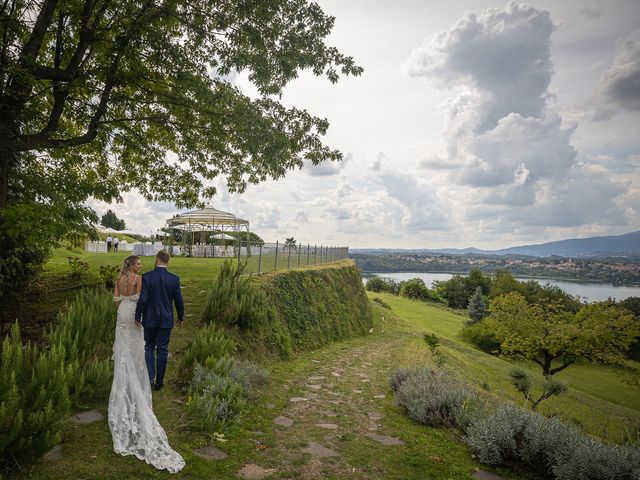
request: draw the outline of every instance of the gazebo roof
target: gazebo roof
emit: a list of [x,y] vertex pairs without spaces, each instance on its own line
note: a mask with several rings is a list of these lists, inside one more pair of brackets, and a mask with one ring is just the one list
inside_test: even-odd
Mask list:
[[167,220],[167,227],[178,227],[186,225],[192,225],[209,226],[212,228],[220,226],[249,226],[249,221],[238,218],[231,213],[218,210],[207,204],[204,208],[183,213]]

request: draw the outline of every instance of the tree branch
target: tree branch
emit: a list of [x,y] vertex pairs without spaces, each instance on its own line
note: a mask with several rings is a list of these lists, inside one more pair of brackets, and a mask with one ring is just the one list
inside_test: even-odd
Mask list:
[[549,374],[552,375],[561,371],[568,367],[574,363],[575,363],[575,360],[568,360],[564,359],[563,361],[563,365],[557,367],[550,370]]
[[[15,142],[10,142],[12,148],[16,151],[38,150],[47,148],[68,147],[81,145],[89,143],[96,138],[101,121],[107,110],[109,104],[111,93],[117,84],[117,74],[121,58],[130,42],[139,29],[144,23],[144,13],[154,4],[150,0],[141,10],[139,14],[134,20],[132,27],[128,30],[126,35],[117,39],[111,63],[107,72],[106,78],[96,110],[90,119],[84,134],[74,137],[62,139],[53,139],[49,136],[54,130],[49,131],[47,127],[37,134],[31,135],[20,135]],[[85,7],[92,4],[92,0],[87,0]],[[54,118],[55,123],[57,128],[57,122]]]

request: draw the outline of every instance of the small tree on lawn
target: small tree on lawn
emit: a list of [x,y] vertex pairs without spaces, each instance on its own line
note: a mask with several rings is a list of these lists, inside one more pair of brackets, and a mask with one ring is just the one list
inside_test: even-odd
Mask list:
[[478,286],[475,292],[469,300],[468,313],[470,318],[466,322],[466,326],[472,325],[478,322],[484,318],[487,314],[487,308],[483,298],[482,288]]
[[110,208],[102,217],[100,222],[102,226],[113,229],[118,230],[122,230],[126,229],[126,224],[124,220],[118,218],[115,213]]
[[514,368],[509,373],[510,378],[514,387],[523,394],[525,400],[534,412],[543,401],[549,398],[566,392],[567,388],[565,384],[550,377],[546,377],[543,386],[542,392],[538,398],[534,398],[533,393],[533,381],[528,372],[520,368]]
[[562,309],[558,303],[543,305],[530,305],[521,294],[514,292],[495,298],[489,307],[490,317],[484,320],[491,323],[501,344],[501,350],[505,354],[531,360],[541,366],[544,376],[551,376],[565,369],[580,359],[597,363],[618,364],[624,360],[624,354],[639,333],[640,327],[634,320],[633,316],[610,301],[587,304],[576,314]]
[[289,237],[285,239],[285,247],[291,249],[295,249],[297,241],[293,238],[295,237]]

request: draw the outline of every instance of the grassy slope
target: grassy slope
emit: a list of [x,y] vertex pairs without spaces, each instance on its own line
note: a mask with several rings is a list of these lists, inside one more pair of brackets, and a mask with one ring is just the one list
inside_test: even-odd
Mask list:
[[[133,458],[124,458],[113,453],[107,421],[85,426],[66,425],[63,435],[64,458],[53,465],[42,461],[22,472],[19,478],[83,479],[162,478],[233,478],[243,464],[253,462],[278,469],[272,478],[404,478],[465,479],[474,468],[481,468],[453,432],[416,425],[394,405],[385,378],[395,367],[432,362],[420,333],[432,331],[440,335],[449,364],[475,382],[488,384],[490,394],[517,398],[506,380],[507,362],[481,353],[460,341],[457,336],[464,318],[445,309],[388,295],[377,295],[391,305],[392,311],[375,307],[374,333],[365,337],[333,344],[314,352],[300,355],[292,361],[272,361],[265,366],[273,373],[271,383],[261,397],[251,403],[239,422],[225,432],[228,442],[219,445],[230,454],[228,460],[217,462],[203,460],[194,453],[195,448],[211,443],[211,439],[187,430],[183,404],[185,397],[172,383],[154,396],[154,405],[158,418],[166,430],[172,446],[185,457],[188,466],[177,475],[160,472]],[[557,407],[576,410],[568,415],[581,412],[579,418],[591,431],[599,421],[618,432],[624,415],[632,422],[640,419],[638,402],[617,378],[607,374],[606,368],[578,366],[574,367],[570,394]],[[183,328],[174,330],[169,351],[178,355],[192,336],[209,286],[221,264],[221,260],[174,258],[169,269],[181,276],[187,305],[187,322]],[[310,375],[326,375],[331,368],[343,368],[345,372],[333,388],[344,396],[343,404],[328,404],[322,395],[301,412],[293,410],[288,398],[303,394]],[[384,447],[362,438],[370,421],[366,415],[374,401],[382,416],[380,433],[402,437],[406,447]],[[340,454],[339,459],[318,461],[298,452],[302,443],[314,439],[335,448]],[[97,271],[97,264],[116,264],[125,254],[83,255]],[[274,426],[272,419],[280,414],[296,419],[296,428],[289,430]],[[330,436],[314,426],[318,421],[334,421],[340,424],[339,432]],[[63,251],[48,264],[49,272],[66,270],[66,255]],[[385,400],[363,399],[351,392],[357,387],[366,395],[386,393]],[[504,478],[519,479],[531,478],[522,473],[497,470]],[[87,407],[100,409],[106,417],[107,399],[99,399]],[[370,383],[363,384],[353,371],[369,371]],[[169,380],[175,377],[175,362],[169,362]],[[587,381],[581,376],[583,370],[591,379],[597,374],[600,382]],[[143,271],[152,268],[151,259],[143,259]],[[321,418],[331,408],[338,419]],[[589,421],[586,404],[596,416]],[[623,405],[612,404],[607,399],[615,400]],[[365,358],[370,367],[361,366]]]
[[[558,413],[567,420],[582,426],[588,432],[617,442],[622,441],[640,425],[640,396],[637,389],[626,383],[620,369],[606,366],[577,364],[559,373],[555,377],[569,384],[568,394],[547,400],[540,409],[547,415]],[[481,352],[461,340],[460,335],[465,317],[450,310],[386,294],[370,294],[371,298],[377,295],[390,305],[393,311],[415,329],[435,333],[443,339],[443,347],[453,366],[471,382],[488,388],[488,393],[498,398],[506,396],[520,403],[521,399],[508,381],[508,372],[513,363]],[[532,363],[519,363],[527,368],[542,382],[540,368]],[[637,364],[629,363],[633,367],[637,368]]]

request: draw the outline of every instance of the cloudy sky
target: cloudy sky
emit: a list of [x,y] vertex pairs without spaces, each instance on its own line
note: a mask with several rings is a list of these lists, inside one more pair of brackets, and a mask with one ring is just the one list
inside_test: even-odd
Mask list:
[[[335,85],[306,73],[287,87],[282,101],[330,120],[331,126],[324,143],[345,153],[345,161],[294,171],[282,180],[249,187],[243,195],[229,195],[222,182],[213,206],[250,220],[252,229],[271,242],[293,236],[302,242],[369,247],[465,247],[496,248],[568,238],[625,233],[640,230],[640,2],[636,0],[574,0],[522,3],[485,0],[320,0],[325,12],[336,17],[335,29],[328,42],[353,57],[366,70],[361,77],[343,79]],[[164,220],[177,211],[173,205],[147,202],[134,192],[124,195],[125,203],[112,206],[131,228],[146,231],[164,226]],[[243,74],[234,81],[250,95],[255,91]],[[93,203],[100,215],[109,206]]]

